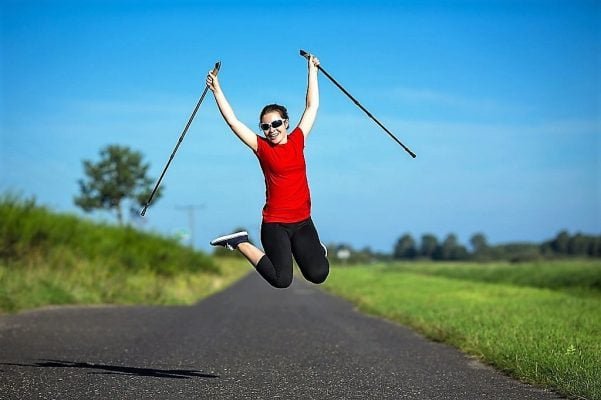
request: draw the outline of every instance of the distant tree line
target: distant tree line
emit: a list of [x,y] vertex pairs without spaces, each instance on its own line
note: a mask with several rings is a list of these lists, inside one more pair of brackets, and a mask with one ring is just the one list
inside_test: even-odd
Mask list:
[[512,261],[531,260],[547,258],[574,257],[601,257],[601,236],[589,235],[578,233],[571,235],[566,231],[562,231],[554,238],[540,244],[532,243],[512,243],[496,245],[490,245],[483,233],[476,233],[470,239],[471,250],[459,242],[455,234],[448,234],[441,243],[433,234],[423,234],[419,243],[408,233],[401,236],[395,244],[392,255],[392,259],[406,259],[459,260],[490,261],[495,260],[507,260]]
[[489,244],[485,234],[479,233],[472,235],[469,241],[469,248],[465,245],[461,244],[456,234],[450,233],[442,241],[432,234],[423,234],[418,242],[410,233],[405,233],[397,240],[391,253],[374,252],[368,247],[361,249],[355,249],[351,246],[346,244],[328,244],[329,258],[342,263],[352,264],[379,261],[403,260],[468,261],[492,261],[503,260],[515,262],[568,257],[578,257],[601,258],[601,236],[589,235],[578,233],[571,235],[566,231],[562,231],[553,239],[539,243],[510,243],[494,245]]

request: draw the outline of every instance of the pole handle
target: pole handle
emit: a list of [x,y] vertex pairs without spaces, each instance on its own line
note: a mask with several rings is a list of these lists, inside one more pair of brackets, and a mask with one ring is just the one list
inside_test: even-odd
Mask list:
[[221,66],[221,62],[219,61],[217,61],[213,70],[212,71],[213,74],[216,75],[217,75],[219,71]]

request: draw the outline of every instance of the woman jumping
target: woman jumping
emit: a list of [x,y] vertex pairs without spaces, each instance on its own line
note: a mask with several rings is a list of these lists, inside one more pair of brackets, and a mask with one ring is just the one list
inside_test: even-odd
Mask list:
[[298,125],[288,135],[289,119],[286,108],[277,104],[271,104],[264,107],[260,114],[260,127],[265,137],[257,135],[243,123],[239,121],[221,89],[217,76],[209,71],[206,82],[213,93],[218,107],[225,121],[240,140],[252,150],[258,159],[265,178],[266,190],[266,202],[262,212],[261,239],[264,252],[249,242],[247,231],[238,232],[212,240],[210,245],[226,247],[231,250],[237,250],[245,256],[263,278],[273,286],[279,288],[286,288],[291,284],[293,277],[293,255],[303,275],[308,281],[319,284],[325,281],[329,272],[329,265],[326,248],[321,243],[316,229],[311,218],[311,203],[304,154],[305,141],[314,123],[319,105],[318,70],[319,61],[316,57],[308,56],[308,81],[306,97],[306,107]]

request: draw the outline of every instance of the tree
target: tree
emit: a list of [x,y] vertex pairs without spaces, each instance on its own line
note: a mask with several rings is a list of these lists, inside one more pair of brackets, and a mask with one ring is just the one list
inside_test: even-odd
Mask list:
[[[74,198],[74,203],[86,212],[90,212],[97,208],[115,212],[119,223],[123,224],[123,202],[127,199],[138,207],[142,207],[151,193],[153,180],[146,175],[150,165],[142,162],[142,154],[127,147],[116,145],[110,145],[100,150],[100,160],[96,163],[89,160],[83,160],[84,171],[86,178],[78,181],[80,187],[81,195]],[[161,197],[162,188],[155,193],[154,201]]]
[[568,254],[578,256],[583,256],[587,255],[587,251],[589,246],[589,239],[584,235],[580,233],[577,233],[569,239],[567,248]]
[[570,237],[567,231],[563,230],[556,237],[556,238],[551,241],[551,247],[554,252],[565,256],[568,252],[568,248]]
[[425,234],[421,236],[420,256],[428,258],[432,258],[435,253],[438,246],[438,240],[435,235],[431,234]]
[[405,234],[400,238],[399,238],[395,246],[393,256],[396,259],[410,259],[414,258],[417,254],[416,245],[415,241],[410,234]]
[[594,257],[601,257],[601,236],[596,236],[598,237],[592,236],[589,242],[588,251],[587,251],[589,256]]
[[447,235],[445,239],[439,247],[435,255],[435,258],[441,260],[459,260],[466,259],[468,254],[467,249],[459,243],[456,235],[451,233]]
[[470,239],[470,243],[472,247],[474,257],[479,259],[484,258],[487,254],[489,248],[486,237],[483,233],[475,233]]

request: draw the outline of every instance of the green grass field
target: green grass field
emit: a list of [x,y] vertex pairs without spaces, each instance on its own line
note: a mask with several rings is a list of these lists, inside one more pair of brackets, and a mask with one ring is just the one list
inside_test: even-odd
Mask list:
[[601,273],[601,262],[585,260],[514,264],[437,263],[427,262],[351,267],[335,267],[325,286],[328,290],[351,300],[363,311],[390,319],[412,327],[432,339],[449,343],[521,380],[553,388],[562,393],[576,398],[601,399],[601,289],[599,285]]
[[125,227],[95,223],[72,215],[60,214],[39,206],[32,201],[5,195],[0,197],[0,313],[4,313],[50,305],[79,304],[190,304],[226,286],[249,271],[248,265],[244,260],[232,258],[216,259],[182,245],[174,239]]

